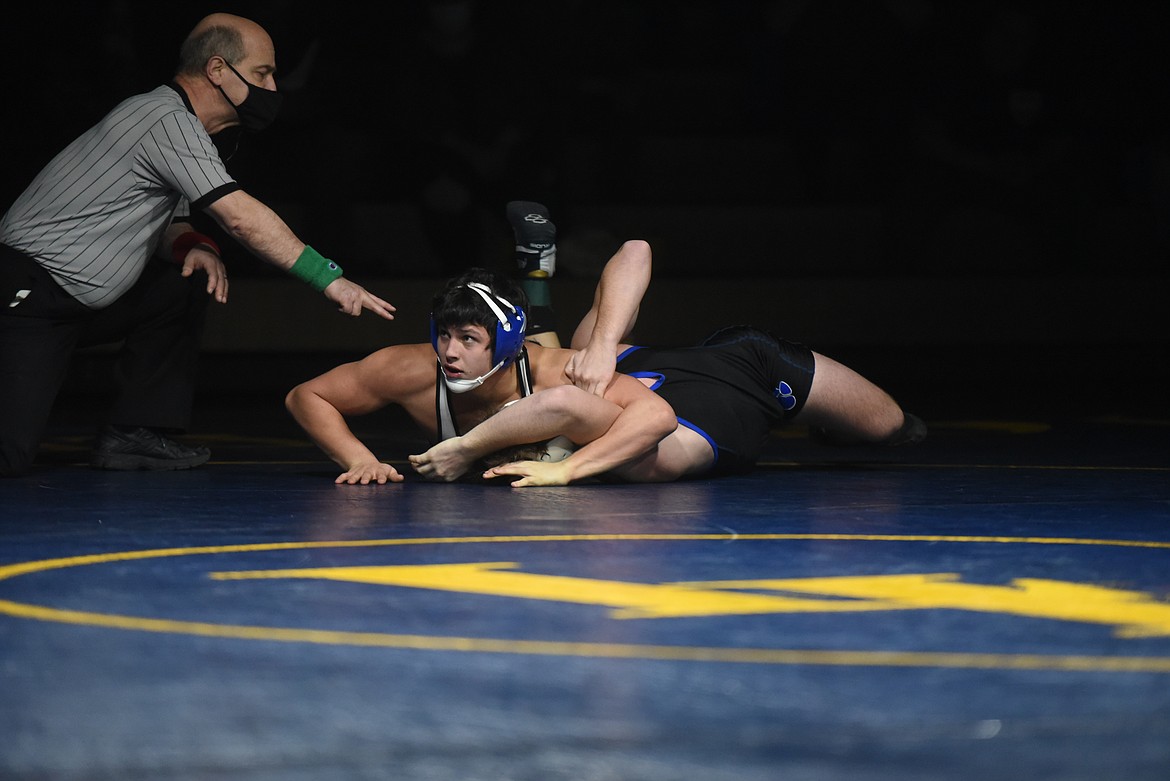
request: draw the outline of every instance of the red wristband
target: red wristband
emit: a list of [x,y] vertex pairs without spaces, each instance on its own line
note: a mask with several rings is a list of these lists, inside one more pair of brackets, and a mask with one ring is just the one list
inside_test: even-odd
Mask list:
[[219,246],[210,238],[192,230],[177,237],[172,244],[172,258],[176,264],[182,265],[188,252],[197,245],[205,245],[218,256],[222,255]]

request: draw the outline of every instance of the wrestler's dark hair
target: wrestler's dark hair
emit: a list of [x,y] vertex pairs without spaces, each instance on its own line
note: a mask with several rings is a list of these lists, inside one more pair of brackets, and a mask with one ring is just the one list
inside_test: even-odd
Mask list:
[[510,446],[488,454],[479,459],[478,464],[482,471],[503,464],[522,461],[540,461],[549,453],[549,441],[540,441],[536,442]]
[[467,270],[458,276],[451,279],[441,291],[433,297],[431,305],[431,317],[434,328],[444,330],[470,324],[484,326],[490,335],[493,352],[496,347],[496,331],[499,319],[481,295],[466,287],[470,283],[479,283],[487,286],[497,296],[527,312],[528,300],[522,289],[513,281],[499,273],[487,269],[476,267]]
[[548,452],[548,441],[541,441],[532,443],[510,446],[486,455],[472,464],[464,475],[460,478],[460,482],[465,482],[478,484],[507,485],[509,481],[498,478],[491,480],[485,480],[482,476],[483,472],[493,467],[503,464],[521,461],[541,461]]

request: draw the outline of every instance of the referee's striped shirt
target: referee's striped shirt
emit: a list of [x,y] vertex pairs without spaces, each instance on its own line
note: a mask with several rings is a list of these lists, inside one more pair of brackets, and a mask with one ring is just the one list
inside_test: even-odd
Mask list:
[[97,310],[114,302],[135,283],[174,216],[186,216],[191,208],[201,208],[240,187],[227,172],[213,143],[177,85],[166,85],[126,100],[56,156],[21,194],[0,222],[0,242],[28,255],[45,267],[63,289],[86,306]]

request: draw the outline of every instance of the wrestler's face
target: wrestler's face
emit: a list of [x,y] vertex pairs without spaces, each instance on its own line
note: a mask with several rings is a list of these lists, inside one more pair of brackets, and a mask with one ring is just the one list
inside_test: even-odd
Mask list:
[[484,326],[468,324],[461,326],[437,330],[437,352],[444,372],[449,379],[473,379],[484,375],[492,369],[491,339],[487,330]]

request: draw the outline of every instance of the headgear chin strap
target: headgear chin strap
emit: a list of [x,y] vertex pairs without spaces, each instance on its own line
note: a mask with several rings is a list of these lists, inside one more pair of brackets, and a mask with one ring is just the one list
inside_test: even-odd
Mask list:
[[[504,366],[502,363],[497,363],[491,370],[477,378],[473,379],[455,379],[449,378],[444,372],[442,376],[447,387],[452,393],[460,394],[474,389],[479,387],[491,376]],[[440,357],[438,360],[441,366],[442,362]]]
[[[463,286],[474,291],[485,301],[497,318],[493,356],[494,365],[491,370],[475,379],[450,379],[443,373],[444,382],[452,393],[462,393],[475,389],[499,370],[511,364],[518,357],[522,350],[526,328],[526,316],[523,309],[496,295],[484,283],[472,282]],[[432,345],[438,355],[438,333],[432,316],[431,327]],[[440,366],[443,360],[438,358]]]

